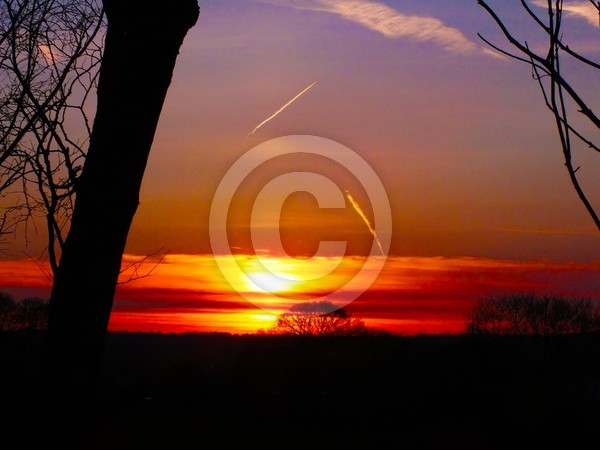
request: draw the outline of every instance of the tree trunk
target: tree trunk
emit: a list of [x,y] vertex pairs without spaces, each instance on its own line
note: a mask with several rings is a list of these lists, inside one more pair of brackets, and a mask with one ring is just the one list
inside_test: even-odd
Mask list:
[[199,12],[197,0],[170,0],[158,8],[142,0],[104,0],[108,26],[97,94],[97,109],[87,157],[78,186],[70,230],[66,240],[50,298],[49,336],[51,368],[71,388],[88,386],[99,372],[107,329],[127,235],[139,202],[140,186],[159,117],[180,47],[187,32],[196,23]]

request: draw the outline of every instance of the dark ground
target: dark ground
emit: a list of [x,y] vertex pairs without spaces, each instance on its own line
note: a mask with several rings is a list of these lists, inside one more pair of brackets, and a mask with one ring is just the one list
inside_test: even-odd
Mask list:
[[[88,402],[99,402],[94,414],[82,411],[76,421],[59,407],[39,414],[37,386],[43,386],[44,374],[39,359],[44,348],[42,335],[19,333],[0,334],[2,401],[4,432],[0,442],[1,449],[40,448],[53,433],[65,445],[70,436],[79,449],[130,449],[311,448],[423,449],[588,448],[584,440],[598,441],[600,417],[600,336],[571,336],[545,340],[459,336],[300,338],[276,336],[234,336],[218,334],[111,334],[108,338],[101,392]],[[60,426],[48,431],[48,416],[59,419]]]

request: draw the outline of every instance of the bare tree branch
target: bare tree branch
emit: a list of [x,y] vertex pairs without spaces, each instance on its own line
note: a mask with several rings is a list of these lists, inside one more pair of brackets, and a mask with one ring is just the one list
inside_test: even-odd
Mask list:
[[[5,211],[19,215],[13,220],[5,220],[1,231],[6,234],[14,232],[17,226],[43,220],[46,230],[49,262],[52,270],[56,270],[72,210],[79,172],[86,154],[91,127],[88,115],[90,95],[95,89],[102,54],[104,27],[102,7],[98,0],[3,0],[0,22],[0,126],[0,195],[17,200]],[[8,191],[20,179],[19,188]]]
[[[562,30],[563,4],[562,0],[548,0],[547,13],[547,22],[545,22],[533,12],[525,0],[521,0],[521,4],[530,18],[541,28],[548,39],[547,53],[542,55],[533,51],[526,41],[519,40],[509,29],[504,22],[484,0],[479,0],[478,4],[482,6],[499,27],[502,33],[517,53],[505,50],[479,35],[486,44],[500,53],[518,61],[531,65],[533,77],[538,84],[546,106],[553,114],[561,145],[566,168],[571,182],[580,200],[596,226],[600,231],[600,219],[580,184],[577,173],[580,167],[575,168],[573,161],[573,149],[572,134],[590,149],[600,153],[600,148],[582,132],[571,124],[569,117],[569,102],[573,102],[573,106],[597,128],[600,128],[600,118],[595,114],[582,97],[563,75],[561,64],[561,52],[592,69],[600,69],[599,64],[572,50],[562,39]],[[600,16],[600,2],[589,0],[598,11]]]
[[[153,258],[163,252],[164,248],[162,247],[154,252],[129,263],[121,267],[121,271],[120,272],[121,278],[117,285],[120,287],[133,281],[153,276],[157,267],[159,266],[167,255],[167,252],[162,253],[159,258],[154,261],[151,261]],[[153,265],[143,272],[140,270],[149,264]]]

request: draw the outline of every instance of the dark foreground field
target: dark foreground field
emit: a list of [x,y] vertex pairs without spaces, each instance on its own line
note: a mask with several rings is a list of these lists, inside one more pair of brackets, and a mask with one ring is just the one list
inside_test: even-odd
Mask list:
[[108,339],[101,393],[88,400],[94,411],[83,411],[74,420],[58,408],[40,413],[38,386],[43,386],[44,372],[38,360],[43,350],[43,335],[0,334],[4,425],[0,445],[3,449],[40,448],[53,437],[61,443],[75,442],[75,449],[110,449],[326,448],[478,449],[529,448],[584,448],[585,439],[597,442],[600,419],[600,336],[573,336],[545,340],[459,336],[307,338],[205,334],[168,335],[154,334],[111,334]]

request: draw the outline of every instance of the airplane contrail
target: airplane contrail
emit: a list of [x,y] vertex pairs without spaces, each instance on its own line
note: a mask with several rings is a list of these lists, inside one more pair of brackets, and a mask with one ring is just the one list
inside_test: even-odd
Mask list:
[[381,252],[382,256],[385,256],[381,243],[377,235],[370,222],[364,213],[360,206],[353,197],[348,190],[345,190],[348,199],[355,210],[362,219],[375,239],[379,248]]
[[299,93],[285,104],[269,117],[256,126],[250,134],[251,135],[253,134],[259,129],[274,118],[284,110],[305,93],[317,83],[317,80]]

